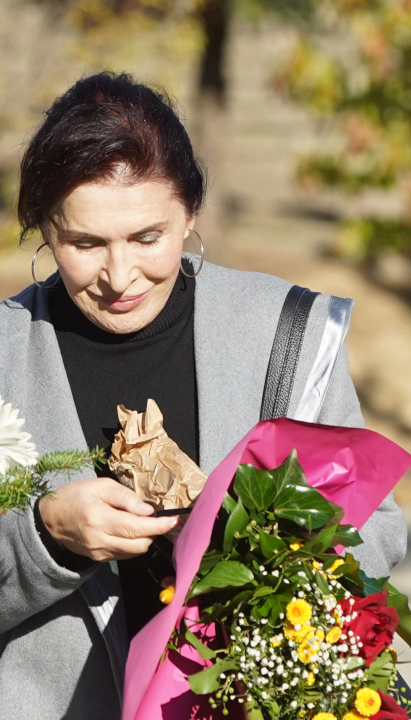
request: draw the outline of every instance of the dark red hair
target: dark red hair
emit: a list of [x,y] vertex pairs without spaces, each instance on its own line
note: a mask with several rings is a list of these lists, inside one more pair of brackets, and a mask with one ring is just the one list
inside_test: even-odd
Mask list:
[[81,183],[115,176],[119,165],[125,165],[127,182],[152,179],[169,183],[180,202],[184,205],[189,216],[198,213],[204,200],[206,181],[204,166],[194,154],[190,140],[169,97],[163,92],[156,91],[145,85],[134,82],[133,76],[105,71],[78,81],[59,98],[45,114],[45,120],[30,142],[22,160],[18,215],[22,227],[21,240],[31,230],[41,227],[58,201]]

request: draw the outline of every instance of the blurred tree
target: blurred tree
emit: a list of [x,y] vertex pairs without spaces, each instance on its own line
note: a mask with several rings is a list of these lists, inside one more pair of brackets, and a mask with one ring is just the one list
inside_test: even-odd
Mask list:
[[380,212],[344,222],[337,249],[358,259],[373,258],[386,249],[392,249],[411,256],[411,0],[312,0],[312,11],[308,21],[296,23],[297,39],[289,58],[273,80],[276,88],[286,91],[327,121],[320,151],[301,159],[299,170],[300,181],[305,185],[334,187],[358,194],[368,188],[380,189],[397,188],[404,199],[403,212],[386,218]]

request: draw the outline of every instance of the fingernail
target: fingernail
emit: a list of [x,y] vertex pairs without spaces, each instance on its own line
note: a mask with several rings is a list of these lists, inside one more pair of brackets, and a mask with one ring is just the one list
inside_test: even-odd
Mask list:
[[179,518],[177,517],[175,517],[170,520],[170,528],[172,528],[176,526],[179,522]]

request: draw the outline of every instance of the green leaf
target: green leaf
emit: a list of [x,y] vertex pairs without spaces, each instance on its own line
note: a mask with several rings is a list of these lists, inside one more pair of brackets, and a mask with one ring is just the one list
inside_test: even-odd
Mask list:
[[370,578],[362,571],[360,569],[359,575],[363,583],[364,592],[365,596],[367,596],[379,592],[384,589],[389,577],[381,578],[378,579]]
[[233,546],[235,535],[235,533],[242,533],[249,522],[249,516],[243,505],[241,498],[239,498],[228,519],[225,529],[223,543],[223,549],[224,553],[229,553]]
[[214,692],[220,687],[220,674],[227,671],[236,669],[238,665],[236,660],[230,659],[218,661],[206,669],[188,677],[191,690],[195,693],[200,695],[209,694]]
[[379,690],[384,693],[388,692],[389,683],[394,669],[394,665],[390,653],[384,651],[370,666],[367,672],[368,678],[367,685],[375,690]]
[[245,704],[246,711],[247,715],[247,720],[264,720],[264,716],[262,712],[258,706],[255,703],[251,702]]
[[226,493],[224,497],[224,499],[222,505],[225,511],[229,514],[231,514],[236,506],[236,500],[227,493]]
[[409,646],[411,646],[411,611],[408,604],[408,598],[397,590],[391,584],[387,583],[386,586],[389,592],[387,602],[388,606],[395,608],[400,619],[400,621],[396,631]]
[[320,572],[317,571],[315,574],[315,581],[317,585],[323,594],[327,596],[331,594],[331,592],[327,582]]
[[341,521],[343,518],[345,513],[344,509],[340,506],[329,501],[331,506],[333,509],[333,515],[331,519],[330,518],[330,523],[333,525],[338,525]]
[[345,564],[337,568],[334,574],[340,577],[345,577],[350,580],[363,590],[363,582],[361,578],[360,563],[354,559],[350,553],[346,553],[344,558]]
[[274,719],[277,718],[280,713],[280,707],[278,704],[275,700],[271,700],[270,699],[269,704],[270,709],[269,710],[272,720],[276,720]]
[[297,459],[297,454],[294,449],[289,457],[278,467],[272,470],[267,471],[259,470],[252,465],[248,464],[240,465],[237,471],[234,487],[235,492],[242,500],[245,506],[252,510],[260,511],[269,509],[273,505],[277,495],[288,486],[293,486],[302,484],[307,485],[303,470]]
[[279,597],[276,597],[273,599],[272,608],[270,612],[269,621],[274,627],[276,625],[280,614],[284,611],[284,606],[278,598]]
[[345,672],[349,672],[365,665],[365,660],[357,656],[352,656],[349,658],[347,658],[345,666],[346,668]]
[[307,486],[306,478],[303,469],[299,463],[296,450],[294,449],[285,461],[278,467],[273,472],[279,493],[288,486],[302,485]]
[[282,551],[286,550],[286,545],[281,539],[267,533],[263,531],[260,535],[260,546],[262,554],[265,558],[269,558],[276,553]]
[[219,562],[224,558],[225,554],[224,552],[215,549],[207,550],[201,562],[198,572],[199,574],[203,574],[207,572],[213,568]]
[[223,605],[222,604],[214,603],[209,607],[202,609],[202,616],[206,614],[207,616],[207,622],[212,622],[218,619],[224,620],[225,619],[231,617],[234,610],[239,608],[249,601],[253,594],[253,590],[249,590],[245,591],[241,591],[235,594],[229,602]]
[[260,614],[261,612],[262,617],[267,618],[271,611],[273,606],[273,602],[275,605],[275,597],[271,596],[269,596],[262,605],[259,606]]
[[330,503],[317,490],[306,485],[296,485],[287,487],[276,497],[275,510],[275,515],[291,520],[301,526],[308,528],[309,530],[318,528],[326,524],[333,517],[334,511]]
[[303,696],[304,702],[308,703],[309,702],[321,701],[324,696],[323,693],[320,692],[316,690],[306,690]]
[[253,510],[264,510],[271,506],[277,494],[277,488],[272,471],[262,471],[249,464],[243,464],[238,467],[234,485],[234,490],[245,506]]
[[274,561],[271,566],[273,570],[274,569],[278,567],[288,555],[288,551],[286,549],[284,552],[280,553],[276,556]]
[[210,648],[200,641],[196,635],[191,632],[188,628],[186,628],[185,635],[186,640],[197,650],[199,654],[202,659],[212,659],[216,657],[216,653]]
[[269,595],[273,594],[275,591],[275,589],[270,587],[264,586],[260,586],[254,594],[252,599],[255,599]]
[[246,584],[254,580],[254,576],[251,570],[240,562],[235,561],[223,560],[218,563],[214,568],[195,585],[192,592],[192,596],[196,596],[202,593],[210,591],[212,589],[232,587],[238,587]]
[[363,543],[363,542],[356,528],[350,525],[339,525],[334,538],[334,546],[339,544],[345,547],[355,547]]
[[305,544],[303,550],[307,552],[311,552],[315,557],[323,553],[331,547],[331,545],[334,545],[334,537],[337,529],[337,525],[334,525],[323,528],[314,538],[312,538],[309,542]]

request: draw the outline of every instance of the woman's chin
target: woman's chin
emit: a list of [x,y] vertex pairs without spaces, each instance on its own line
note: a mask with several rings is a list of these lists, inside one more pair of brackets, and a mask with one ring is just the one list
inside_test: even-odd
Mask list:
[[116,334],[127,334],[139,331],[145,327],[151,322],[151,318],[147,318],[146,313],[129,311],[129,312],[118,313],[108,311],[86,312],[81,308],[83,312],[90,321],[102,330]]

